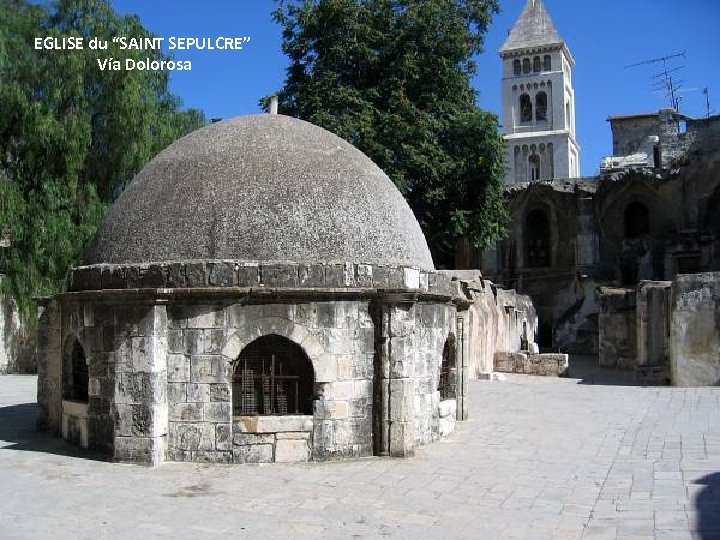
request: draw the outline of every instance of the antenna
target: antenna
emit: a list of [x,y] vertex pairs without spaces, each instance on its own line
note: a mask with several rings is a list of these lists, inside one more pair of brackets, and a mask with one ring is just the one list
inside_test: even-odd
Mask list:
[[639,62],[625,66],[625,68],[630,68],[662,62],[663,67],[661,72],[651,78],[663,80],[654,83],[665,89],[666,95],[670,100],[672,108],[679,112],[679,104],[680,100],[677,94],[681,85],[677,81],[673,81],[671,74],[678,71],[685,66],[680,66],[669,69],[668,62],[674,58],[680,57],[685,58],[685,49],[681,52]]
[[706,103],[707,117],[709,120],[711,113],[709,95],[709,90],[706,86],[703,90],[703,94],[704,94],[706,98]]

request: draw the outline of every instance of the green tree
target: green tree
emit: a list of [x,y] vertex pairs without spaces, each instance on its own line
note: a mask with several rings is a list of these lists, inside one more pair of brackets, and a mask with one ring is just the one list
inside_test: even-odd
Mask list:
[[[13,246],[5,249],[0,270],[6,273],[5,287],[10,289],[25,313],[33,311],[33,295],[56,293],[64,287],[70,269],[77,264],[108,206],[141,167],[155,154],[175,139],[205,123],[203,115],[197,111],[180,111],[180,101],[168,92],[168,73],[147,71],[101,71],[97,64],[98,52],[86,48],[81,51],[34,50],[34,37],[39,36],[72,36],[110,38],[115,35],[138,37],[151,36],[136,17],[122,17],[113,11],[107,0],[59,0],[49,5],[32,5],[26,0],[6,0],[0,3],[0,208],[0,229],[9,235]],[[160,51],[121,51],[112,47],[103,54],[117,58],[164,58]]]
[[424,231],[437,265],[452,266],[456,241],[467,237],[475,247],[486,247],[503,235],[507,218],[502,193],[504,154],[496,117],[479,109],[470,81],[477,68],[473,57],[482,50],[484,36],[492,16],[499,8],[496,0],[281,0],[273,16],[283,27],[283,50],[290,59],[285,83],[278,95],[280,112],[314,122],[356,145],[382,167],[406,197]]

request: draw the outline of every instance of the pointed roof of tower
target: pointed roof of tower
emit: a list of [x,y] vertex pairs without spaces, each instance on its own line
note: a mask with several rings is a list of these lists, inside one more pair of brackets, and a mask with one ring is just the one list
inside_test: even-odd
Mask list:
[[563,45],[564,41],[555,27],[543,0],[527,0],[527,3],[500,50],[501,54],[512,50],[530,48],[551,45]]

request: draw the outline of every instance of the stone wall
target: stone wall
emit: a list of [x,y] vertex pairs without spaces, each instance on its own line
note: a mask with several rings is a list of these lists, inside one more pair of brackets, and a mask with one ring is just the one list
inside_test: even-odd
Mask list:
[[10,295],[0,294],[0,374],[7,373],[32,373],[36,372],[35,355],[35,336],[28,332],[27,325],[20,314],[16,303]]
[[[304,304],[286,304],[211,306],[171,306],[168,355],[169,433],[169,456],[170,460],[215,461],[274,461],[268,434],[312,432],[312,458],[318,460],[372,454],[372,417],[374,332],[367,302],[309,302]],[[276,431],[261,430],[254,439],[245,427],[236,433],[243,423],[233,422],[231,399],[232,369],[242,349],[257,337],[272,334],[283,336],[302,346],[314,365],[316,393],[323,398],[315,401],[314,415],[309,418],[311,430],[278,426]],[[278,417],[275,423],[279,424],[286,419]],[[264,445],[259,448],[246,448],[256,444]]]
[[634,370],[637,362],[636,298],[636,293],[634,289],[601,288],[599,302],[600,309],[599,318],[599,365],[605,367],[614,367],[625,370]]
[[466,330],[468,334],[467,353],[469,376],[476,378],[486,378],[493,370],[493,360],[497,352],[512,352],[531,349],[537,353],[536,337],[538,329],[538,318],[530,296],[519,295],[516,291],[503,289],[482,277],[478,271],[442,271],[460,282],[463,292],[471,303],[465,316],[467,320]]
[[[382,454],[411,456],[416,446],[434,441],[455,427],[446,414],[441,425],[441,411],[458,410],[455,400],[440,407],[439,379],[444,347],[456,326],[456,306],[451,303],[416,301],[415,296],[356,293],[354,299],[312,300],[313,293],[282,299],[282,293],[261,291],[259,297],[235,289],[223,298],[194,289],[181,293],[182,300],[166,289],[167,298],[158,304],[158,291],[114,291],[107,296],[96,292],[68,293],[46,303],[40,319],[40,374],[38,397],[41,408],[40,424],[82,446],[112,454],[116,460],[155,464],[164,460],[216,462],[253,462],[327,460]],[[314,374],[313,414],[269,417],[232,415],[232,376],[242,350],[260,336],[281,335],[301,347],[312,363]],[[63,374],[76,341],[83,347],[89,371],[89,397],[86,403],[69,402],[63,398]]]
[[720,384],[720,273],[703,273],[678,276],[675,280],[672,289],[673,306],[670,345],[672,379],[674,386],[716,386]]
[[552,353],[544,354],[529,354],[525,352],[521,352],[507,353],[499,352],[495,354],[494,363],[494,368],[496,372],[546,376],[564,377],[568,375],[569,361],[569,356],[566,354],[556,354]]

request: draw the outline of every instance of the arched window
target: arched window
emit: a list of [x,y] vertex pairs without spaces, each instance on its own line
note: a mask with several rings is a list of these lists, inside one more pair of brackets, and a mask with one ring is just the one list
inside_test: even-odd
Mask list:
[[529,172],[529,177],[531,181],[536,181],[540,180],[540,157],[536,154],[531,154],[528,159],[529,168],[530,174]]
[[536,95],[536,121],[543,121],[547,120],[547,95],[543,90]]
[[438,389],[440,393],[441,400],[450,399],[455,399],[457,395],[456,385],[457,381],[456,347],[455,336],[451,334],[446,341],[443,351]]
[[522,70],[521,66],[521,62],[518,58],[513,61],[513,67],[514,75],[517,76],[521,75],[521,70]]
[[533,71],[537,73],[541,71],[541,60],[539,56],[535,56],[533,59]]
[[624,226],[625,238],[635,238],[649,234],[649,213],[647,207],[642,203],[637,201],[632,203],[631,203],[625,208],[624,215]]
[[550,237],[550,226],[548,217],[545,211],[541,209],[535,209],[527,215],[525,228],[526,232],[526,266],[532,268],[551,266]]
[[520,111],[520,122],[532,122],[532,104],[530,96],[527,94],[522,94],[519,99]]
[[89,396],[88,388],[89,382],[88,368],[83,347],[77,339],[73,343],[65,362],[64,383],[64,399],[83,402],[88,402]]
[[259,338],[248,345],[241,353],[236,364],[233,377],[233,415],[263,415],[312,414],[313,400],[314,372],[311,362],[300,346],[285,338],[277,335],[267,335]]
[[530,60],[529,58],[525,58],[523,61],[523,73],[527,74],[531,72],[531,65]]
[[551,55],[545,55],[544,58],[544,71],[551,71],[552,69]]

